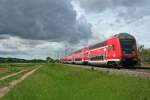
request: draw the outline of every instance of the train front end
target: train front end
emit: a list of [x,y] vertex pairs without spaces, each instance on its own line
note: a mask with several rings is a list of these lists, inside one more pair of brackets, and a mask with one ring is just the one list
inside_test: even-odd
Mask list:
[[131,35],[127,33],[121,33],[118,35],[120,42],[122,54],[122,58],[121,63],[123,66],[135,66],[138,62],[138,55],[137,50],[136,39]]

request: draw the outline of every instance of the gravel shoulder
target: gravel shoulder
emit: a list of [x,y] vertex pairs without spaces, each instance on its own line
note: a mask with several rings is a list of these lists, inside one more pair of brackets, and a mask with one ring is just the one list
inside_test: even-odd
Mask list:
[[120,68],[122,69],[110,68],[96,67],[84,65],[76,65],[68,64],[69,66],[76,67],[84,68],[93,70],[100,71],[110,74],[123,75],[127,75],[140,78],[143,79],[150,79],[150,69],[138,68],[132,69],[128,69]]

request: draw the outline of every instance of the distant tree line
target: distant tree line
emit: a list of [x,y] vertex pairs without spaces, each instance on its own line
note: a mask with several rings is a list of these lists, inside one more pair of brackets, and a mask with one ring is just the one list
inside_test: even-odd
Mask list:
[[52,63],[56,63],[60,61],[56,59],[56,60],[50,57],[47,57],[46,60],[38,59],[32,59],[30,60],[17,58],[8,58],[0,57],[0,63],[33,63],[31,62],[35,63],[39,63],[43,62],[47,63],[45,62]]
[[16,58],[6,58],[0,57],[0,63],[25,63],[38,62],[46,62],[46,60],[37,59],[33,59],[29,60]]

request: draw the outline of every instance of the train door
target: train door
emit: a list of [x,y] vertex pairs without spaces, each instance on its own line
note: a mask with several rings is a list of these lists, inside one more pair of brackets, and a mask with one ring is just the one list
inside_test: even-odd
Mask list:
[[103,59],[106,60],[107,60],[106,53],[106,47],[104,47],[104,52]]

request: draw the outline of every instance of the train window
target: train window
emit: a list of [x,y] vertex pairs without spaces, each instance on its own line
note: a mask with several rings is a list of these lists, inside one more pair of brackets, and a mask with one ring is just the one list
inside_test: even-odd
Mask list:
[[88,56],[88,52],[87,52],[83,54],[85,55],[83,56]]
[[99,56],[94,56],[89,59],[91,60],[103,60],[103,56],[101,55],[97,55]]
[[97,55],[98,60],[102,59],[101,58],[100,54],[98,57]]
[[75,61],[81,61],[83,59],[79,58],[76,58]]
[[125,51],[130,51],[130,52],[135,49],[133,47],[135,44],[135,40],[131,39],[121,39],[120,42],[121,40],[122,49]]
[[114,50],[115,52],[116,47],[115,49],[115,45],[112,45],[113,52]]
[[97,56],[94,56],[89,59],[93,60],[96,60],[97,58]]
[[90,60],[94,60],[94,56],[93,55],[90,59]]
[[92,60],[103,60],[104,56],[103,58],[103,55],[99,55],[97,56],[93,56],[89,59]]
[[102,55],[98,55],[100,56],[97,56],[98,61],[99,60],[103,60],[103,56]]

